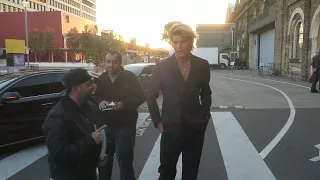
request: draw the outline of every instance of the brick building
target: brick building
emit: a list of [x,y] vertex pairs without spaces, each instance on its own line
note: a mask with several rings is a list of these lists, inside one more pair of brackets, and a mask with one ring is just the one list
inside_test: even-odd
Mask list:
[[265,64],[274,63],[278,72],[293,78],[306,79],[310,73],[310,65],[311,57],[315,55],[315,51],[320,48],[320,38],[319,34],[320,16],[320,0],[250,0],[237,0],[234,12],[232,16],[232,21],[236,24],[235,33],[235,40],[237,43],[237,48],[240,52],[240,58],[245,58],[248,62],[250,68],[255,68],[261,63]]
[[[75,27],[81,32],[84,28],[85,25],[95,25],[94,22],[81,17],[71,15],[68,13],[56,11],[46,12],[40,12],[36,11],[34,12],[28,12],[28,31],[36,29],[43,30],[47,27],[54,29],[56,34],[56,38],[60,43],[59,47],[62,51],[56,52],[52,58],[53,62],[66,62],[71,59],[72,52],[66,56],[66,49],[61,49],[66,47],[66,39],[64,36],[71,28]],[[1,26],[0,39],[0,47],[5,47],[5,39],[17,39],[24,40],[26,39],[24,17],[24,12],[0,12],[0,22],[6,22],[9,18],[12,23],[8,23],[4,26]],[[49,57],[46,53],[42,57],[37,56],[39,61],[46,62],[48,61]],[[30,51],[30,62],[35,61],[34,53]]]
[[96,0],[0,0],[0,12],[23,12],[24,10],[23,1],[25,1],[29,3],[27,9],[27,11],[59,11],[75,16],[87,19],[88,20],[94,22],[96,22]]

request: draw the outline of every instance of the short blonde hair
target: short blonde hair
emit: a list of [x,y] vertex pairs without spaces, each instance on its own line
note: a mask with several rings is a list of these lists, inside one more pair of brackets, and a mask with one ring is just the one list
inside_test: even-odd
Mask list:
[[187,38],[192,41],[193,44],[195,38],[197,37],[195,32],[193,31],[191,27],[185,24],[181,23],[175,23],[170,29],[168,34],[169,36],[171,42],[171,40],[172,36],[179,35],[183,36]]

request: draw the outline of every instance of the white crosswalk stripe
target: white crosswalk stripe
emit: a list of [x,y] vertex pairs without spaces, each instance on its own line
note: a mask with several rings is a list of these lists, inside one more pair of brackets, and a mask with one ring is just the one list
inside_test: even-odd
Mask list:
[[[276,179],[257,151],[236,119],[231,112],[211,112],[212,120],[219,145],[216,147],[220,148],[221,154],[223,161],[224,167],[227,173],[227,178],[230,180],[254,180],[259,179],[264,180],[271,180]],[[24,150],[10,156],[0,161],[0,171],[1,177],[9,178],[31,164],[47,154],[46,146],[42,145],[38,145]],[[160,163],[160,143],[161,135],[155,133],[156,129],[153,133],[154,140],[149,140],[149,148],[145,151],[143,156],[145,160],[141,165],[141,169],[137,170],[136,173],[138,180],[144,180],[157,179],[159,176],[158,170]],[[137,141],[144,141],[150,138],[143,138],[150,135],[149,128],[154,128],[149,118],[149,113],[139,113],[139,117],[137,121],[137,131],[142,128],[145,133],[139,133],[142,135],[137,137]],[[177,165],[177,171],[176,180],[180,180],[182,172],[182,159],[180,155]],[[215,171],[213,164],[208,164],[212,167],[212,171]],[[146,147],[136,147],[137,148],[143,149]],[[135,158],[135,161],[140,161],[140,159]],[[145,122],[149,122],[147,128]],[[208,139],[212,138],[213,132]],[[119,179],[119,177],[115,177],[115,180]]]
[[[161,135],[159,135],[152,150],[148,159],[139,177],[139,180],[147,180],[154,179],[159,176],[158,172],[158,168],[160,164],[160,145]],[[179,180],[181,179],[182,167],[182,159],[180,154],[177,164],[177,174],[175,180]]]
[[213,112],[211,114],[214,125],[218,139],[227,173],[229,180],[274,180],[276,179],[263,160],[249,139],[236,119],[231,112]]
[[[44,145],[39,145],[29,148],[25,149],[12,155],[7,157],[4,159],[0,161],[0,180],[9,178],[29,165],[41,158],[47,154],[47,147]],[[149,115],[149,113],[139,113],[139,116],[137,120],[137,128],[142,124],[143,124]]]

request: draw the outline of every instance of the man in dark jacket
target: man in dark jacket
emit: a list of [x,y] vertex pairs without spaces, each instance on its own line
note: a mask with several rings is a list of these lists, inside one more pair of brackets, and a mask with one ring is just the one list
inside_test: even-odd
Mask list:
[[96,85],[92,82],[91,77],[85,69],[73,69],[66,74],[63,80],[64,85],[67,90],[67,96],[59,101],[52,109],[49,113],[44,123],[42,128],[45,136],[48,149],[48,158],[51,176],[54,180],[96,180],[96,169],[98,165],[100,152],[101,148],[100,144],[102,139],[101,131],[102,127],[96,130],[92,121],[88,116],[88,113],[92,107],[86,102],[92,97],[92,93]]
[[107,134],[108,140],[107,151],[108,161],[106,166],[99,168],[99,180],[109,180],[111,179],[113,164],[113,157],[116,152],[116,154],[120,169],[120,176],[121,180],[135,180],[133,167],[132,165],[133,161],[136,130],[136,124],[138,116],[137,107],[143,103],[145,99],[143,91],[137,77],[131,72],[124,70],[122,66],[121,67],[122,57],[118,51],[113,51],[108,52],[105,58],[106,68],[107,71],[100,76],[97,82],[97,88],[95,93],[95,97],[100,109],[102,110],[106,108],[110,102],[114,102],[115,106],[115,110],[107,110],[102,112],[102,119],[107,125]]
[[[313,73],[315,73],[313,80],[311,89],[311,93],[316,93],[320,92],[316,89],[316,84],[317,84],[319,80],[320,70],[320,51],[313,57],[312,62]],[[320,88],[320,83],[319,85],[319,90]]]
[[[157,64],[153,71],[153,78],[148,93],[147,100],[150,114],[155,126],[162,134],[160,148],[160,164],[159,171],[160,175],[159,180],[174,180],[176,175],[176,166],[180,153],[182,153],[183,164],[182,175],[182,180],[196,180],[197,178],[199,165],[201,157],[205,131],[210,117],[211,95],[211,89],[209,84],[210,78],[210,70],[208,61],[195,56],[190,53],[192,49],[195,36],[194,32],[188,25],[178,23],[172,26],[169,32],[171,43],[175,51],[174,55]],[[158,105],[156,100],[159,95],[160,90],[163,96],[162,114],[160,114]]]

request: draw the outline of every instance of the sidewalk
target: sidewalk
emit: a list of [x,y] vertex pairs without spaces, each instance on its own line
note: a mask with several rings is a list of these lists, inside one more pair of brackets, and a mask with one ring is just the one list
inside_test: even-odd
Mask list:
[[263,76],[258,75],[258,74],[257,70],[251,71],[253,70],[215,70],[211,70],[211,74],[213,75],[217,74],[218,75],[229,75],[235,77],[241,77],[259,79],[265,79],[279,81],[296,84],[304,86],[311,87],[311,84],[306,81],[304,81],[297,79],[293,79],[289,77],[281,75],[279,76],[273,77],[267,74],[269,73],[265,71]]

